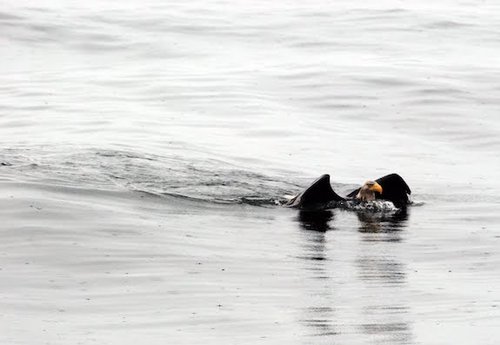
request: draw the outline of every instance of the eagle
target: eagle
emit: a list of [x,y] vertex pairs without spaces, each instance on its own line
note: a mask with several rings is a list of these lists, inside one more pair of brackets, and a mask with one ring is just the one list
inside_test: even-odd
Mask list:
[[396,173],[392,173],[372,181],[372,180],[367,181],[360,187],[352,191],[344,197],[337,194],[332,188],[330,182],[330,175],[324,174],[312,183],[309,187],[286,203],[286,206],[302,209],[316,209],[328,207],[333,204],[343,202],[350,200],[356,200],[360,202],[366,202],[378,200],[384,200],[392,202],[396,208],[405,208],[410,202],[409,197],[411,191],[408,185],[402,177]]

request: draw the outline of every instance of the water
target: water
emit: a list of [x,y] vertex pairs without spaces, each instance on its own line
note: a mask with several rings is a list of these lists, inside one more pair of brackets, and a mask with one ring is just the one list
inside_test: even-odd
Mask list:
[[[497,344],[500,340],[499,252],[500,230],[498,172],[500,167],[499,64],[500,5],[493,1],[422,1],[412,4],[395,1],[278,2],[201,2],[119,1],[97,2],[49,1],[37,2],[5,0],[0,13],[0,138],[1,230],[0,259],[0,343],[19,344],[168,344],[450,344]],[[325,172],[331,174],[335,189],[345,194],[365,181],[393,172],[401,174],[412,188],[414,204],[406,215],[338,210],[310,214],[277,206]]]

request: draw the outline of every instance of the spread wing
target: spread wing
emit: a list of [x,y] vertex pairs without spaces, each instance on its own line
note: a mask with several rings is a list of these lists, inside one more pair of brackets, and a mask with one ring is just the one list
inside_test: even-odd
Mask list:
[[292,199],[287,203],[287,206],[301,208],[301,209],[314,208],[319,208],[330,202],[335,201],[340,201],[345,200],[335,193],[331,187],[330,182],[330,177],[328,174],[324,174],[315,181],[314,180],[313,184],[301,193]]
[[[400,207],[407,205],[409,201],[408,195],[410,195],[411,191],[408,185],[400,175],[393,173],[380,178],[375,181],[381,185],[383,191],[382,194],[376,193],[376,197],[379,199],[391,201],[395,206]],[[351,198],[356,196],[359,190],[359,188],[346,195]]]

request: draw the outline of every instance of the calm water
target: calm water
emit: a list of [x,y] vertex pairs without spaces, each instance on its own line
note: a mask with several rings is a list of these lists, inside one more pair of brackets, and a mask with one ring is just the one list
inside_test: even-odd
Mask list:
[[[115,1],[4,1],[0,10],[0,233],[0,344],[499,344],[500,324],[500,206],[498,176],[500,169],[500,2],[421,1],[412,5],[398,1],[279,2],[249,1]],[[393,172],[401,174],[412,188],[415,204],[405,216],[332,210],[312,215],[277,206],[287,196],[298,192],[322,173],[331,173],[335,189],[345,192],[366,181]]]

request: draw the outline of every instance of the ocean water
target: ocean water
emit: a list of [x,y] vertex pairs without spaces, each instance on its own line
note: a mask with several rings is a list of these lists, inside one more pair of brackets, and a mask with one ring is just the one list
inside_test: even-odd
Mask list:
[[[500,206],[498,176],[500,169],[500,4],[496,1],[309,1],[86,1],[3,1],[0,11],[0,235],[0,344],[498,344],[500,340]],[[411,185],[413,205],[407,214],[337,210],[308,214],[279,205],[324,173],[330,173],[334,188],[344,194],[364,182],[396,171]]]

